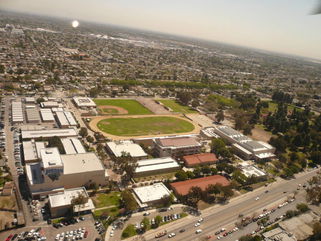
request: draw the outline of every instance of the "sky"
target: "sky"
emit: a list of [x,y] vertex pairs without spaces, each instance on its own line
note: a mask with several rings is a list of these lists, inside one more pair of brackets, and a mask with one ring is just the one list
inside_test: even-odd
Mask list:
[[310,15],[311,11],[318,5],[318,0],[0,0],[0,9],[14,11],[75,19],[79,20],[81,26],[81,20],[111,24],[185,36],[209,40],[278,52],[321,59],[321,15]]

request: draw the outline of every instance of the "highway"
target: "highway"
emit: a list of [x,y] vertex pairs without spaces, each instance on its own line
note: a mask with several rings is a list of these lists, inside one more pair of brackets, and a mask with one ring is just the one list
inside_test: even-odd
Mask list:
[[[234,227],[235,222],[239,220],[239,214],[243,214],[245,216],[251,216],[261,214],[264,208],[274,207],[281,203],[286,199],[293,196],[294,192],[297,191],[298,184],[303,184],[313,176],[315,175],[318,170],[316,169],[309,172],[305,172],[297,175],[296,179],[288,180],[280,180],[265,187],[260,188],[256,190],[232,199],[227,205],[216,205],[203,211],[201,216],[204,220],[199,227],[194,227],[194,225],[200,217],[196,217],[190,216],[181,220],[179,220],[155,230],[147,232],[143,237],[147,240],[155,240],[155,234],[156,234],[166,229],[169,234],[173,232],[177,235],[171,240],[200,240],[208,235],[215,236],[214,233],[224,226],[228,230]],[[303,191],[300,190],[301,201],[305,201],[304,198]],[[198,229],[202,229],[202,233],[198,234],[194,233]],[[185,229],[186,231],[182,233],[178,233],[180,229]],[[157,240],[164,240],[169,238],[165,236]],[[255,200],[257,196],[260,200]],[[234,235],[235,239],[239,238]],[[266,189],[269,192],[265,193]],[[222,239],[227,241],[227,238]]]

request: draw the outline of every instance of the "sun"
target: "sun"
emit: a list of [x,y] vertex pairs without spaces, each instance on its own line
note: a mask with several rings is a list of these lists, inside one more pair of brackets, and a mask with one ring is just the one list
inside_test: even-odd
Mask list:
[[72,21],[72,26],[73,28],[77,28],[79,26],[79,22],[77,20],[73,20],[75,21]]

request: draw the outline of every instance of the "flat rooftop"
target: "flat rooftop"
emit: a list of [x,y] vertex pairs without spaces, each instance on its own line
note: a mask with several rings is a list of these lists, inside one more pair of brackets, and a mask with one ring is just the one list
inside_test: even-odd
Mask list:
[[205,164],[214,163],[218,160],[215,154],[213,153],[203,153],[199,154],[184,156],[183,158],[184,162],[188,165],[198,165]]
[[40,150],[40,158],[41,156],[43,166],[45,169],[50,168],[57,168],[57,167],[61,168],[63,165],[63,163],[61,159],[59,151],[57,147],[54,147],[50,148],[45,148]]
[[80,195],[83,195],[88,198],[87,202],[85,204],[81,205],[77,205],[74,207],[74,211],[82,211],[91,210],[95,208],[95,207],[92,201],[89,197],[84,187],[79,187],[81,188],[67,189],[62,192],[57,193],[49,195],[49,200],[50,206],[51,208],[55,208],[67,206],[71,206],[72,204],[72,200]]
[[104,167],[102,163],[95,153],[89,152],[87,153],[71,154],[61,155],[61,158],[64,165],[64,174],[70,174],[86,172],[97,171],[104,171]]
[[40,163],[32,163],[30,164],[26,164],[25,167],[26,171],[26,175],[31,185],[40,184],[44,182],[43,175],[42,175]]
[[117,157],[121,157],[124,153],[128,153],[131,157],[146,157],[148,156],[145,152],[140,145],[137,144],[130,141],[123,141],[121,142],[107,142],[107,146],[112,153]]
[[83,146],[80,140],[76,138],[62,138],[61,141],[62,143],[66,154],[86,153],[86,151]]
[[78,136],[76,131],[72,128],[68,129],[56,129],[38,130],[22,130],[21,133],[22,139],[30,139],[43,137],[44,138],[56,136],[59,137],[74,137]]
[[135,171],[135,173],[142,173],[151,171],[156,170],[168,169],[177,168],[177,170],[180,166],[175,160],[170,157],[166,157],[162,158],[159,158],[143,160],[137,162],[138,165]]
[[204,192],[208,186],[211,185],[219,184],[223,186],[227,186],[231,184],[230,183],[224,176],[218,175],[214,175],[212,176],[211,176],[200,178],[193,179],[185,181],[175,182],[170,184],[173,189],[176,190],[177,193],[181,195],[187,195],[189,191],[192,187],[200,187]]
[[82,107],[96,107],[96,104],[95,103],[91,98],[87,97],[73,97],[73,99],[77,106]]
[[160,146],[164,147],[175,148],[191,146],[200,146],[201,144],[193,137],[175,137],[173,138],[166,138],[156,139],[156,141]]
[[169,196],[171,193],[163,183],[156,183],[152,185],[135,188],[133,188],[133,191],[134,193],[140,201],[142,203],[152,202],[157,201],[164,197],[165,196]]

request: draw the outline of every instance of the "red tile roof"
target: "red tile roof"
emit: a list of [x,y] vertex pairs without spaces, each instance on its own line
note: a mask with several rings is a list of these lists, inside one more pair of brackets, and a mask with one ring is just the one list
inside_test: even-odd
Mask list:
[[213,153],[200,153],[202,154],[198,154],[185,156],[183,158],[184,161],[187,166],[193,166],[203,164],[210,164],[214,163],[218,160],[215,154]]
[[219,175],[215,175],[211,176],[200,178],[193,179],[185,181],[178,182],[172,183],[170,184],[173,190],[177,193],[181,195],[185,195],[188,194],[189,190],[194,186],[199,187],[204,191],[210,184],[214,185],[216,184],[220,184],[223,186],[227,186],[231,183],[223,176]]

